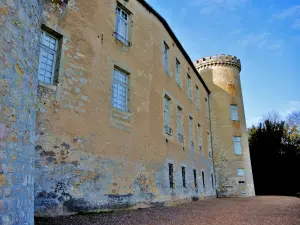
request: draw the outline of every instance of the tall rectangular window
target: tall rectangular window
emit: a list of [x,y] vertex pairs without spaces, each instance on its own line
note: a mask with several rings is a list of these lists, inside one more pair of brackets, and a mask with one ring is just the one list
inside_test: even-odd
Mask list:
[[48,84],[53,84],[55,70],[58,47],[58,39],[44,31],[42,33],[42,38],[40,46],[40,57],[38,75],[38,80],[39,80]]
[[164,118],[165,132],[166,134],[171,135],[172,131],[170,127],[170,103],[171,99],[166,95],[165,94],[164,101]]
[[168,44],[167,46],[166,42],[164,42],[164,69],[167,74],[169,71],[168,59],[169,49]]
[[181,68],[180,63],[178,59],[176,59],[176,83],[179,85],[181,85],[181,72],[180,74],[181,70],[180,72]]
[[188,93],[188,97],[191,101],[192,99],[191,84],[191,78],[189,74],[187,76],[187,93],[188,91],[187,95]]
[[230,105],[231,115],[231,120],[236,121],[238,121],[239,120],[238,115],[238,109],[237,105]]
[[211,137],[209,132],[207,132],[207,136],[208,150],[209,157],[211,157]]
[[182,167],[182,177],[183,187],[186,188],[186,178],[185,171],[185,167]]
[[193,171],[194,179],[194,183],[196,189],[198,185],[197,184],[197,174],[195,168]]
[[245,170],[243,168],[239,168],[238,170],[237,168],[237,175],[242,177],[245,176]]
[[205,100],[205,104],[206,118],[209,119],[210,118],[209,111],[209,106],[208,97],[206,97]]
[[128,112],[128,75],[115,68],[114,71],[113,84],[113,88],[112,95],[113,99],[112,103],[114,108],[118,109],[125,112]]
[[200,109],[200,102],[199,89],[197,85],[196,86],[196,105],[197,109]]
[[190,146],[192,150],[194,150],[194,146],[193,135],[193,119],[190,115],[189,118],[189,132]]
[[170,188],[174,189],[174,181],[173,168],[173,164],[169,163],[169,178]]
[[201,136],[202,128],[200,123],[198,123],[197,131],[198,135],[198,145],[199,151],[202,151],[202,143]]
[[129,31],[128,33],[129,16],[127,12],[126,12],[118,6],[117,5],[116,12],[116,24],[115,37],[122,42],[127,45],[129,45],[128,36]]
[[205,188],[205,175],[203,170],[202,172],[202,176],[203,188]]
[[214,187],[214,179],[213,172],[211,175],[212,187],[213,189]]
[[242,153],[241,141],[241,137],[235,136],[237,137],[233,137],[234,149],[234,153],[237,155],[241,155]]
[[177,111],[177,128],[178,136],[178,140],[183,143],[184,141],[183,135],[182,132],[182,108],[178,106]]

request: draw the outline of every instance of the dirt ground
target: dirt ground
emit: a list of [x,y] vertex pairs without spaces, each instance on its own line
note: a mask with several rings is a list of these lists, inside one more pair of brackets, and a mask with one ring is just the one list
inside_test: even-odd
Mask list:
[[240,199],[218,199],[202,200],[174,207],[158,208],[142,209],[134,211],[128,211],[112,213],[87,215],[81,216],[60,217],[52,219],[45,218],[41,219],[36,219],[35,224],[40,225],[45,224],[58,225],[62,224],[67,225],[126,225],[192,225],[196,224],[205,225],[277,225],[300,225],[300,199],[292,197],[279,197],[267,196],[265,197],[259,197]]

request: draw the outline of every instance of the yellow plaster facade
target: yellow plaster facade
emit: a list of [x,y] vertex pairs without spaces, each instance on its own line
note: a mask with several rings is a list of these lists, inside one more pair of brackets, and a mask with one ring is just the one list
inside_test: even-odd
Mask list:
[[[215,130],[211,131],[208,100],[212,98],[211,109],[213,127],[217,124],[213,121],[224,111],[224,126],[233,126],[229,120],[225,121],[229,112],[214,103],[225,94],[212,85],[209,90],[179,42],[164,20],[143,0],[117,1],[90,0],[86,1],[70,0],[64,8],[49,0],[44,4],[42,29],[58,39],[58,48],[54,82],[47,84],[40,82],[38,89],[37,122],[35,201],[35,216],[53,216],[73,214],[79,212],[88,212],[112,210],[123,208],[135,208],[189,201],[193,198],[216,197],[216,186],[211,145],[211,132],[213,135],[213,150],[219,152],[215,146],[219,140],[228,139],[224,146],[224,151],[233,152],[229,137],[222,136],[226,131],[220,133]],[[114,107],[112,98],[115,68],[128,76],[127,110],[123,111]],[[118,39],[115,34],[116,26],[116,10],[118,6],[128,14],[128,43]],[[238,69],[227,68],[215,73],[227,73],[221,83],[226,82],[230,75],[237,84],[235,101],[239,103],[242,116],[243,108]],[[239,124],[235,124],[236,128],[229,128],[234,132],[243,135],[243,147],[248,148],[245,133],[245,122],[243,117]],[[166,133],[164,99],[167,95],[169,102],[169,127],[172,135]],[[181,125],[184,144],[178,138],[178,107],[182,109]],[[176,77],[176,60],[180,62],[180,83]],[[168,47],[168,66],[167,73],[164,55],[166,43]],[[245,152],[238,165],[245,167],[245,158],[250,154]],[[191,100],[188,96],[188,75],[190,79]],[[184,187],[182,167],[185,167],[185,175],[186,187]],[[172,188],[170,183],[170,172],[174,183]],[[236,181],[234,168],[230,172]],[[231,98],[224,96],[227,104]],[[228,160],[237,161],[233,155]],[[249,161],[248,173],[252,175]],[[174,165],[171,173],[170,164]],[[203,77],[208,77],[206,71]]]
[[[249,149],[248,136],[246,124],[241,84],[240,78],[241,64],[238,58],[228,55],[216,55],[212,57],[202,58],[196,61],[195,65],[201,74],[211,91],[210,100],[211,118],[212,124],[213,144],[214,162],[218,187],[218,196],[222,197],[245,196],[254,196],[255,194],[250,156]],[[234,142],[233,137],[239,137],[241,141],[241,154],[234,153]],[[231,116],[231,106],[237,106],[237,119],[233,120]],[[244,169],[244,175],[238,176],[237,169]]]

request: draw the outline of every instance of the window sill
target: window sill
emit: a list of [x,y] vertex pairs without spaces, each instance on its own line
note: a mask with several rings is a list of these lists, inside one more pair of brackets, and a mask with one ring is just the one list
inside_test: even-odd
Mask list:
[[49,84],[41,81],[38,81],[38,86],[41,86],[46,88],[51,89],[54,91],[56,91],[57,87],[57,86],[53,84]]

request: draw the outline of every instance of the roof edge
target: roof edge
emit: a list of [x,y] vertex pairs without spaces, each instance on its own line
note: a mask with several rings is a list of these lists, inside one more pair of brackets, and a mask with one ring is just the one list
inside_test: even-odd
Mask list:
[[166,21],[159,13],[155,11],[153,7],[148,4],[145,0],[136,0],[141,4],[154,15],[156,16],[166,29],[170,35],[174,40],[180,50],[183,54],[186,59],[190,64],[190,65],[194,71],[208,93],[209,94],[211,93],[209,89],[198,71],[193,63],[191,59],[185,50],[176,36]]

